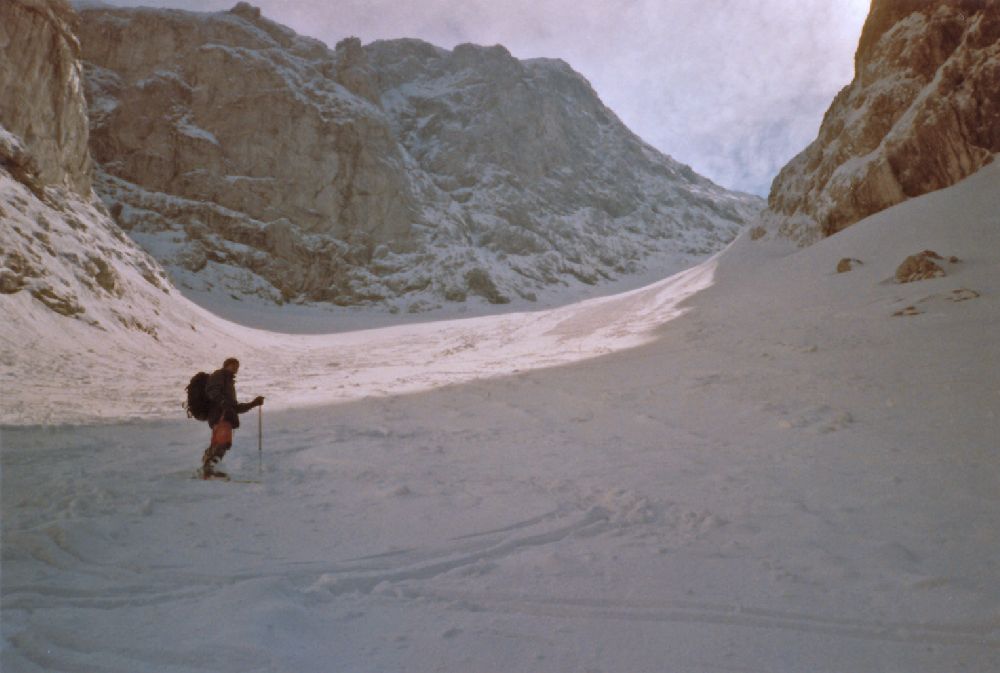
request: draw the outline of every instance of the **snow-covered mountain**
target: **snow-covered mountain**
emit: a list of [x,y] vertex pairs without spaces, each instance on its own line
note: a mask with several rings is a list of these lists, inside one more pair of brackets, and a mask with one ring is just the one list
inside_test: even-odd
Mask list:
[[720,249],[763,204],[758,198],[724,190],[639,140],[602,104],[586,80],[560,60],[516,60],[502,47],[459,46],[450,52],[413,39],[362,44],[346,38],[332,50],[262,17],[258,10],[242,2],[228,12],[202,13],[145,9],[82,8],[80,32],[90,106],[91,146],[98,166],[96,188],[121,225],[166,266],[175,280],[192,294],[212,290],[243,298],[255,294],[274,301],[324,301],[343,305],[374,304],[416,312],[475,297],[490,303],[532,302],[559,287],[594,284],[654,269],[668,272]]
[[[0,46],[16,45],[0,63],[4,91],[23,77],[16,111],[0,97],[0,312],[0,667],[5,671],[223,672],[564,671],[877,671],[994,673],[1000,669],[1000,574],[997,332],[1000,314],[1000,165],[996,160],[953,185],[894,205],[808,247],[746,232],[720,254],[680,274],[635,291],[542,311],[325,335],[284,335],[228,323],[195,306],[168,283],[161,267],[118,229],[89,187],[71,13],[57,0],[3,0],[0,4]],[[261,483],[204,482],[190,477],[207,439],[207,427],[184,418],[179,404],[187,377],[233,354],[244,361],[238,393],[267,396],[262,417],[247,419],[225,461],[231,474]],[[942,267],[918,282],[898,282],[901,264],[914,256]]]
[[773,229],[803,245],[833,234],[878,211],[902,201],[953,184],[990,162],[1000,148],[1000,2],[996,0],[956,0],[945,2],[902,0],[874,0],[856,52],[854,81],[840,92],[828,109],[816,140],[785,166],[774,181],[757,235]]

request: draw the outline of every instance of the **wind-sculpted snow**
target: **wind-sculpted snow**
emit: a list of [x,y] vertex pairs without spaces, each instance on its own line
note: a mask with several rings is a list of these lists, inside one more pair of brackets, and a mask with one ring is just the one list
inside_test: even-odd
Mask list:
[[458,46],[451,52],[412,39],[362,45],[356,38],[344,39],[333,49],[296,35],[242,4],[230,12],[212,13],[99,8],[83,10],[80,34],[86,68],[97,188],[120,224],[169,269],[176,282],[192,296],[227,295],[278,302],[320,301],[343,305],[375,305],[394,311],[425,312],[449,303],[532,304],[565,287],[597,285],[660,268],[665,276],[719,250],[763,204],[757,198],[724,190],[640,141],[604,106],[585,79],[560,60],[516,60],[502,47]]
[[[993,672],[1000,668],[1000,599],[996,433],[998,361],[992,356],[1000,310],[1000,165],[993,165],[951,188],[902,203],[808,249],[742,237],[715,260],[653,287],[553,311],[318,337],[290,337],[204,320],[198,330],[242,358],[240,395],[265,394],[261,453],[252,411],[224,463],[231,475],[261,483],[204,482],[192,478],[208,429],[181,416],[95,424],[4,427],[0,457],[3,671],[443,671],[822,671]],[[188,369],[213,365],[203,350],[185,368],[148,334],[109,332],[87,342],[84,323],[37,307],[17,329],[48,316],[77,341],[73,360],[54,337],[50,355],[4,336],[4,381],[12,380],[7,362],[25,349],[43,368],[28,386],[4,387],[3,409],[68,411],[94,419],[137,407],[115,391],[150,400],[179,396]],[[946,276],[899,285],[892,274],[914,245],[959,257]],[[68,369],[57,390],[46,358],[88,370]],[[172,293],[162,316],[197,310]],[[18,315],[23,305],[1,295],[5,315]],[[907,304],[925,308],[917,316],[892,316]],[[845,274],[835,270],[844,257],[861,261]],[[965,301],[946,300],[965,287]]]

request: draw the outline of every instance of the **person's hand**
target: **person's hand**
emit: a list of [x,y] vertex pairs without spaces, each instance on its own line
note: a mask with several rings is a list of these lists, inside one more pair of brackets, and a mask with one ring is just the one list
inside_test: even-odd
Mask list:
[[264,397],[262,396],[258,396],[253,400],[252,405],[256,407],[261,406],[262,406],[264,402]]

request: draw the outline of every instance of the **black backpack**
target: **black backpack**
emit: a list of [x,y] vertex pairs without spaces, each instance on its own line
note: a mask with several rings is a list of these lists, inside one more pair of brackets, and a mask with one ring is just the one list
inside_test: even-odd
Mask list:
[[187,398],[185,405],[188,417],[201,421],[207,421],[211,410],[211,403],[207,395],[206,389],[209,378],[209,374],[205,372],[199,372],[192,377],[186,388]]

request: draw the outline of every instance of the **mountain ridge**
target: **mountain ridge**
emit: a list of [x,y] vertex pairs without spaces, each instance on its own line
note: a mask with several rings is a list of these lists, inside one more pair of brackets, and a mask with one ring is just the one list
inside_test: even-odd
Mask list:
[[[530,304],[553,288],[597,284],[662,265],[666,273],[721,248],[762,205],[756,197],[725,191],[639,140],[601,103],[585,79],[560,60],[518,61],[505,48],[462,45],[447,51],[417,40],[381,41],[364,46],[355,38],[342,39],[333,49],[262,17],[257,9],[242,3],[228,12],[200,14],[170,10],[82,9],[81,33],[99,191],[120,223],[192,291],[212,289],[274,301],[377,305],[397,310],[421,311],[458,301]],[[228,210],[220,225],[217,205]]]

